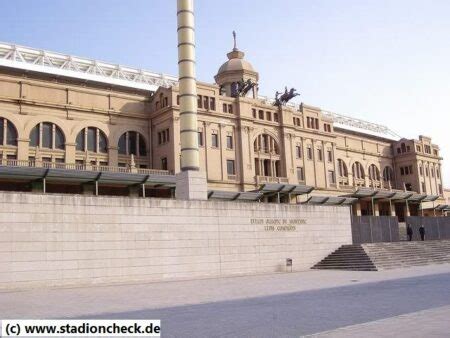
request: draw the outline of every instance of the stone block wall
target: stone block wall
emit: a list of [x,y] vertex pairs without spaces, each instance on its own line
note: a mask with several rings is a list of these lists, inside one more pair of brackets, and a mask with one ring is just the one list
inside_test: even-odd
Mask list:
[[207,201],[188,201],[119,197],[18,193],[0,192],[0,289],[25,288],[31,287],[171,280],[277,272],[286,271],[286,258],[293,258],[293,271],[308,269],[342,244],[352,244],[349,207],[340,207]]

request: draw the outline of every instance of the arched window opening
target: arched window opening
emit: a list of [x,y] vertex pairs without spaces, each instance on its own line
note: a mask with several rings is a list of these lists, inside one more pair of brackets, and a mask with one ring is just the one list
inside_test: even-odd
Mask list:
[[383,173],[383,179],[385,182],[392,181],[393,181],[394,177],[394,173],[392,168],[388,166],[384,168]]
[[279,155],[279,147],[277,141],[271,136],[267,134],[261,134],[255,139],[254,144],[254,151],[257,152],[270,154],[271,153]]
[[266,134],[261,134],[256,137],[254,142],[254,146],[255,156],[254,160],[255,162],[255,173],[257,176],[270,177],[282,177],[281,168],[281,164],[279,155],[280,153],[278,144],[274,137],[270,135]]
[[106,135],[98,128],[93,127],[89,127],[81,130],[78,134],[76,138],[76,151],[86,151],[98,153],[107,153],[108,149],[108,144]]
[[402,143],[401,146],[401,151],[402,153],[406,152],[406,147],[405,143]]
[[118,150],[119,154],[126,155],[147,156],[146,146],[144,137],[140,133],[133,131],[126,131],[119,139],[118,146]]
[[6,119],[2,118],[0,118],[0,146],[3,145],[17,146],[17,139],[18,137],[17,130],[13,124],[13,123]]
[[50,149],[59,149],[64,150],[65,146],[65,139],[64,135],[62,131],[56,124],[48,122],[43,122],[38,124],[31,130],[30,137],[30,146],[45,148]]
[[364,170],[362,164],[359,162],[355,162],[352,167],[352,169],[353,177],[357,179],[364,179],[365,177]]
[[373,180],[379,181],[380,179],[380,172],[378,168],[375,164],[373,164],[369,166],[369,177],[372,181]]
[[343,160],[342,159],[338,159],[338,169],[337,167],[338,174],[338,178],[339,184],[344,185],[349,185],[348,175],[348,171],[347,166]]
[[342,159],[338,159],[338,173],[340,177],[348,177],[348,172],[347,167],[345,163]]

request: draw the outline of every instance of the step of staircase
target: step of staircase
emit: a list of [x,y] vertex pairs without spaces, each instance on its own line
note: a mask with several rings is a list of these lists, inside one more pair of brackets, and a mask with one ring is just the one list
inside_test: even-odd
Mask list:
[[373,271],[406,267],[450,263],[450,240],[436,240],[434,241],[421,241],[409,242],[405,241],[397,242],[375,243],[348,245],[344,245],[339,248],[312,267],[312,269],[333,269],[363,271]]

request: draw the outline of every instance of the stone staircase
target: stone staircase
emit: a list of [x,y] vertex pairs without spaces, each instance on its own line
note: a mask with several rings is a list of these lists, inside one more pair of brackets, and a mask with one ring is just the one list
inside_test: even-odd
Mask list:
[[331,254],[325,258],[313,267],[313,269],[334,269],[349,270],[372,271],[377,271],[376,267],[370,258],[365,251],[362,245],[343,245]]
[[412,242],[397,242],[373,243],[353,245],[344,245],[311,268],[315,269],[335,269],[348,270],[373,271],[423,265],[439,264],[450,263],[450,240],[434,240],[436,241]]

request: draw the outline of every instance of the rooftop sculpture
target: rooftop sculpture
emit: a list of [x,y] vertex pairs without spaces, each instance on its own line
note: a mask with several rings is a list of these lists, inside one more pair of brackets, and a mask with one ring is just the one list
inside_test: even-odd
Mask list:
[[280,92],[277,91],[275,95],[275,100],[274,105],[279,107],[283,105],[285,105],[293,98],[300,95],[299,93],[296,93],[296,89],[295,88],[291,88],[288,92],[287,86],[285,87],[285,91],[282,95]]

